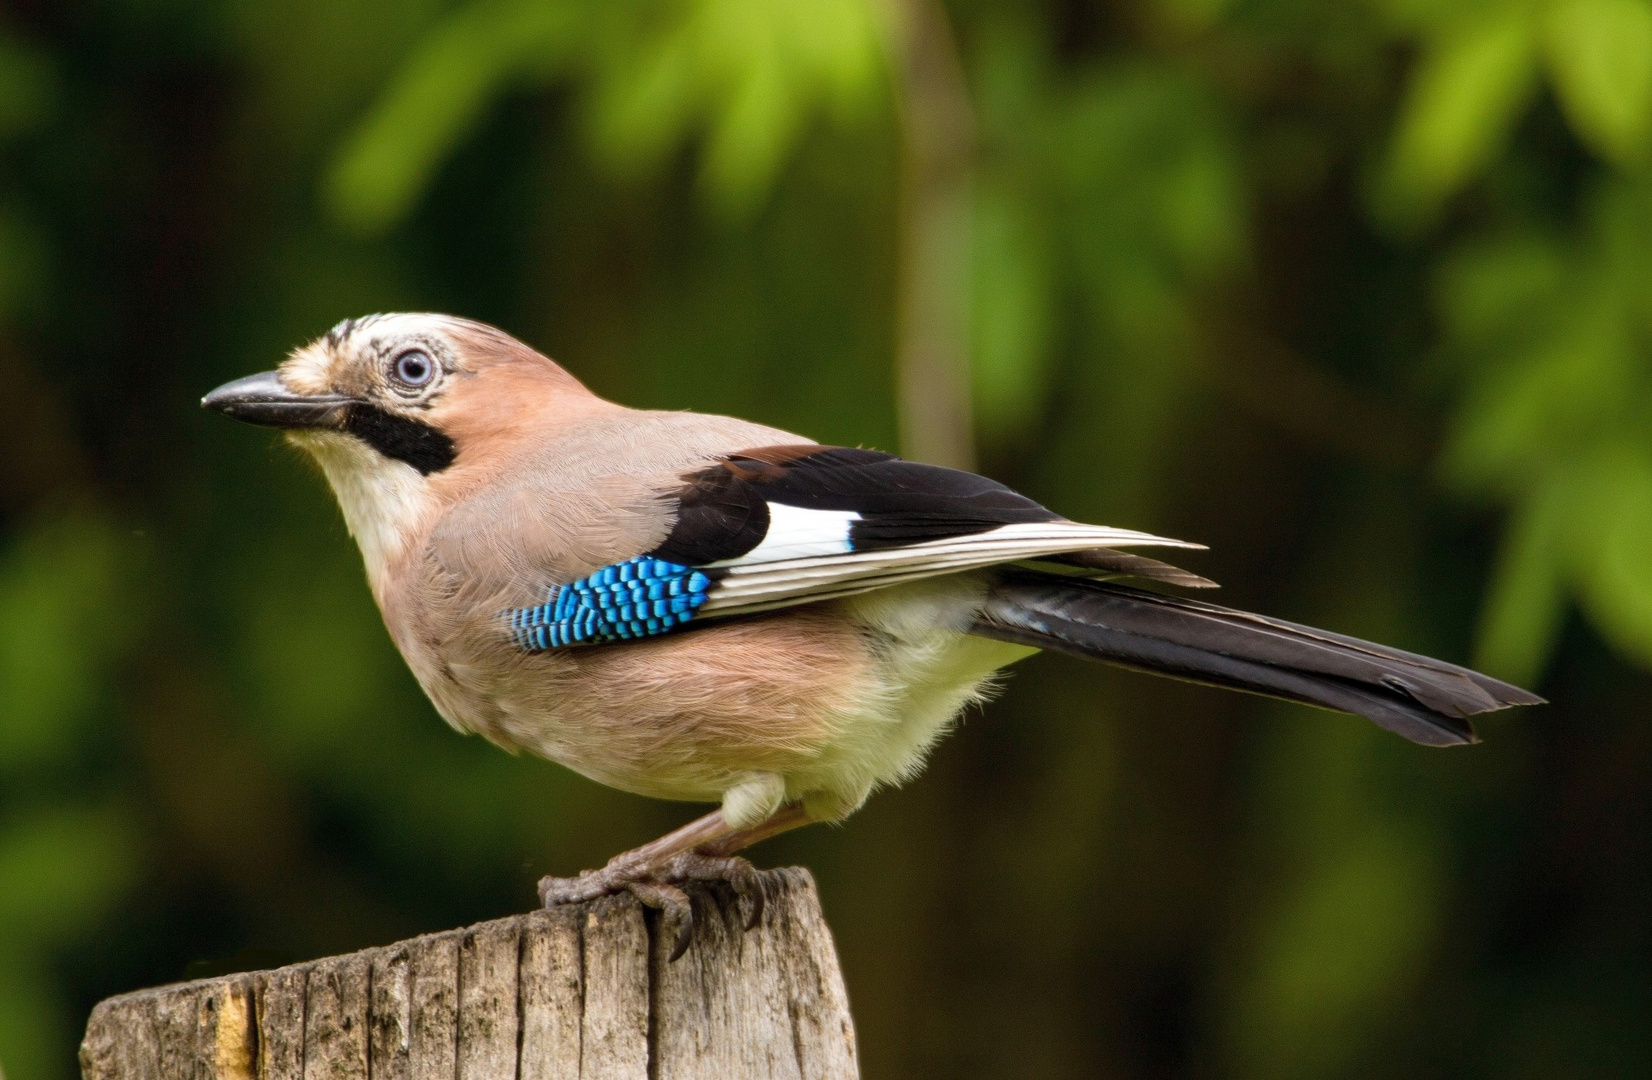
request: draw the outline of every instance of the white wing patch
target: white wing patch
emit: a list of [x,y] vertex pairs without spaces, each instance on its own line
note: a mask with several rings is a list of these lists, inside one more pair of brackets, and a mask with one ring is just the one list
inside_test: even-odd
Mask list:
[[816,510],[768,502],[769,524],[765,536],[755,548],[739,557],[710,564],[717,567],[732,566],[848,555],[851,551],[850,528],[862,516],[856,511]]
[[[1199,549],[1200,545],[1133,531],[1064,521],[1007,524],[985,532],[886,549],[857,552],[848,551],[848,522],[859,515],[840,512],[801,511],[788,507],[793,513],[837,517],[844,522],[842,547],[797,557],[774,556],[752,561],[769,544],[769,537],[748,555],[719,564],[726,571],[700,612],[728,615],[765,610],[860,593],[906,581],[1062,553],[1104,547],[1160,546]],[[822,531],[812,543],[827,544]],[[770,537],[775,534],[775,519],[771,518]]]

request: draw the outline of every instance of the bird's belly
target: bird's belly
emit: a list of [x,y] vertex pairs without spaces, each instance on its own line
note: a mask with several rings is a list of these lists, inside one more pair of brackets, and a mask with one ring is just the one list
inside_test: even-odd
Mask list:
[[894,594],[878,603],[831,602],[634,643],[512,654],[502,662],[492,649],[469,661],[449,659],[447,679],[426,683],[433,699],[447,718],[502,745],[547,757],[609,786],[657,798],[712,802],[754,773],[775,773],[785,778],[788,798],[807,798],[824,817],[851,812],[876,787],[909,779],[963,707],[978,698],[996,670],[1032,650],[962,634],[956,617],[937,614],[905,600],[898,589]]
[[823,605],[753,621],[733,622],[644,641],[509,655],[503,661],[493,649],[454,664],[444,704],[440,687],[427,685],[445,717],[505,747],[547,757],[611,787],[659,798],[712,802],[753,772],[791,773],[816,761],[842,737],[845,718],[861,714],[879,691],[875,659],[858,629]]
[[820,756],[787,776],[788,797],[808,799],[815,816],[834,820],[853,811],[877,788],[904,783],[919,774],[933,746],[948,732],[966,707],[990,697],[998,670],[1036,650],[950,632],[923,643],[891,642],[882,660],[881,691],[867,707],[844,719],[840,736]]

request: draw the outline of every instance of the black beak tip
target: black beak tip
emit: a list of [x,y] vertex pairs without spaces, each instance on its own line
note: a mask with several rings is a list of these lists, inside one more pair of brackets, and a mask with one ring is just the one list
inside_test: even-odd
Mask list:
[[229,411],[239,404],[270,401],[294,397],[281,382],[275,372],[269,371],[233,380],[218,387],[203,396],[201,400],[202,407],[216,411]]
[[244,422],[278,428],[314,428],[335,427],[340,423],[349,399],[333,395],[306,395],[293,392],[281,382],[276,372],[270,370],[224,384],[202,397],[201,407]]

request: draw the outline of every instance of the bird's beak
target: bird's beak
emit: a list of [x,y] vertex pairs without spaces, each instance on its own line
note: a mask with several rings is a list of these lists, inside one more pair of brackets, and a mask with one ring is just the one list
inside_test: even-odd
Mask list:
[[239,379],[222,385],[205,396],[201,402],[203,407],[241,421],[263,426],[291,429],[338,429],[346,422],[353,399],[335,394],[306,395],[291,391],[281,382],[276,372],[269,371]]

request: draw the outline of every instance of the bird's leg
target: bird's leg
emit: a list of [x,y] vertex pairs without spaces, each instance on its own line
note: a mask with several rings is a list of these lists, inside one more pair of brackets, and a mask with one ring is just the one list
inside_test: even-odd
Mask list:
[[783,805],[771,817],[755,826],[732,831],[720,838],[672,856],[656,875],[656,881],[672,887],[693,880],[723,880],[735,890],[743,909],[743,929],[750,931],[760,922],[764,908],[765,896],[758,872],[748,860],[734,853],[771,837],[809,823],[814,820],[800,801]]
[[719,839],[701,844],[697,850],[708,855],[730,857],[736,852],[777,835],[811,823],[816,820],[809,812],[802,801],[785,804],[764,822],[749,828],[733,831]]
[[733,831],[719,809],[703,816],[653,841],[615,856],[601,870],[588,870],[573,878],[544,877],[539,884],[540,899],[545,906],[582,902],[625,890],[635,881],[651,879],[654,872],[675,856],[730,835]]
[[574,878],[544,877],[539,884],[540,899],[546,907],[585,901],[627,890],[648,906],[662,911],[675,929],[675,944],[669,959],[676,960],[686,949],[692,934],[692,912],[687,896],[679,886],[691,880],[723,880],[735,889],[746,909],[743,921],[747,930],[757,925],[763,911],[763,891],[756,871],[748,861],[732,853],[812,820],[800,802],[786,805],[759,825],[737,830],[729,826],[720,808],[654,841],[618,855],[600,870],[587,871]]

